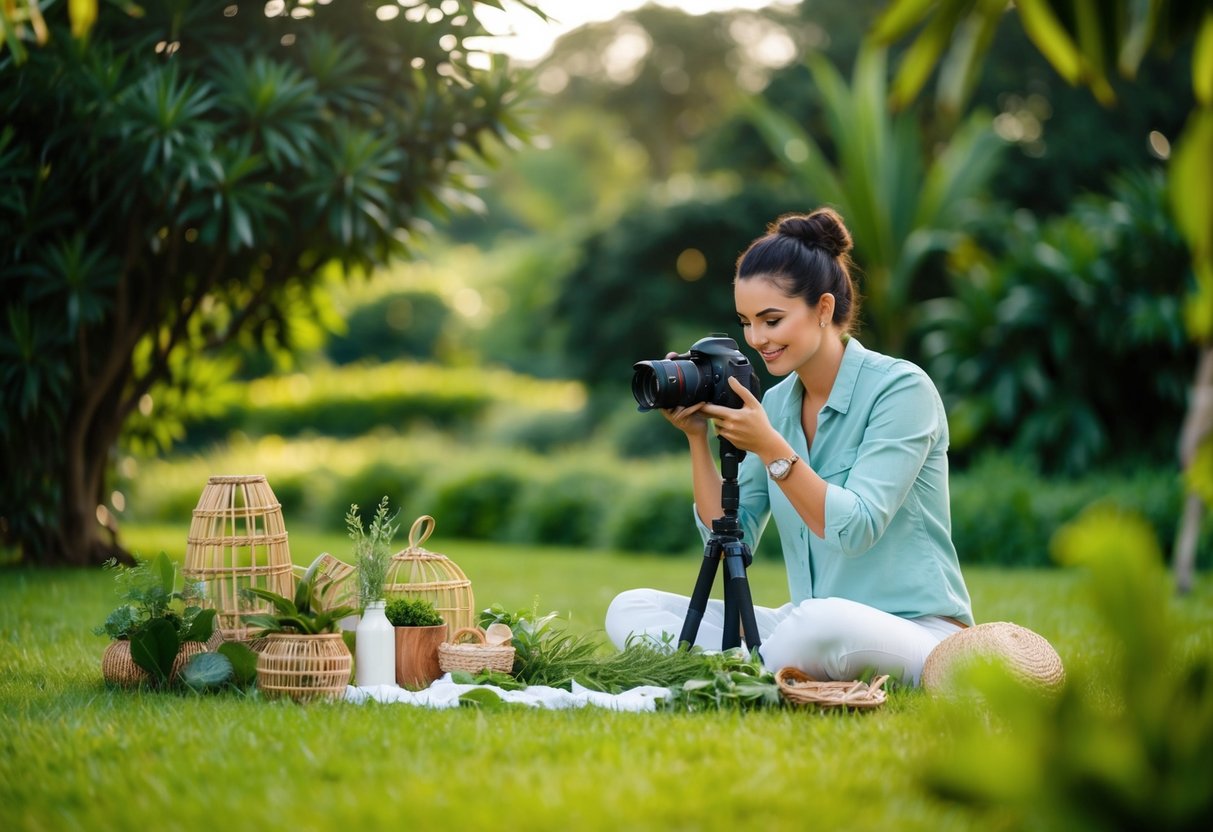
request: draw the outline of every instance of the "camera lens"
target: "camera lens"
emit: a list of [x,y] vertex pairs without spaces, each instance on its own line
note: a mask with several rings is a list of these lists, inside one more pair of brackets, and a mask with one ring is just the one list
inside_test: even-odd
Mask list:
[[634,363],[634,374],[632,382],[632,394],[643,411],[658,408],[667,409],[682,405],[688,405],[700,400],[698,397],[701,378],[699,367],[691,360],[669,359]]

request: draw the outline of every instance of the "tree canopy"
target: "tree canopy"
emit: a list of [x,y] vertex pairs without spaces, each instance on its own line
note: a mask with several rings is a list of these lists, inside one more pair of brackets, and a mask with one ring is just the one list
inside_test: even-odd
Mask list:
[[514,113],[524,82],[502,59],[474,52],[468,39],[485,35],[472,1],[400,8],[358,0],[336,3],[154,0],[136,7],[104,3],[86,39],[72,37],[66,3],[45,8],[43,46],[12,40],[0,63],[0,297],[4,297],[0,323],[0,460],[7,475],[0,486],[0,540],[38,563],[97,563],[114,553],[117,538],[103,539],[111,461],[126,424],[194,391],[197,405],[212,372],[198,357],[244,338],[277,345],[291,341],[294,320],[315,316],[314,289],[335,276],[373,267],[408,252],[410,239],[465,195],[464,159],[485,153],[488,136],[512,141],[525,132]]

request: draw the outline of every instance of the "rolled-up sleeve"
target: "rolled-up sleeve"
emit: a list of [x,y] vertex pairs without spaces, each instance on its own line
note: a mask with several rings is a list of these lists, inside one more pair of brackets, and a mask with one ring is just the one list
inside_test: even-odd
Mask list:
[[841,483],[828,482],[826,496],[825,539],[847,556],[858,556],[869,550],[881,537],[909,493],[932,447],[940,439],[942,414],[931,381],[918,371],[896,375],[876,399],[852,466]]

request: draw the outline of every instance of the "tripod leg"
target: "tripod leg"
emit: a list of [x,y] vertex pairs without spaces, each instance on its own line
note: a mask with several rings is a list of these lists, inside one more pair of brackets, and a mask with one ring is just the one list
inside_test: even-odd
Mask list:
[[687,615],[679,639],[679,645],[686,643],[689,647],[694,645],[718,569],[721,554],[718,542],[710,539],[705,547],[705,553],[692,595],[689,602]]
[[731,550],[725,556],[725,578],[726,632],[724,649],[741,645],[740,633],[730,640],[730,633],[737,633],[738,624],[744,632],[747,649],[751,652],[761,647],[761,640],[754,610],[751,591],[746,571],[746,561],[744,548],[735,551]]

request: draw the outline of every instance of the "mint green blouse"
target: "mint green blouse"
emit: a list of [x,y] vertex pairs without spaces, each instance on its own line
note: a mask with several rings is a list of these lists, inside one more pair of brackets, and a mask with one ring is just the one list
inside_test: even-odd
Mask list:
[[[754,552],[772,514],[779,532],[791,598],[796,603],[809,598],[844,597],[907,618],[941,614],[972,625],[971,603],[951,537],[947,452],[949,441],[947,418],[940,396],[930,378],[914,364],[870,351],[851,337],[827,403],[819,414],[814,444],[810,450],[800,420],[804,389],[795,373],[767,391],[761,401],[773,426],[827,483],[825,537],[813,535],[755,454],[747,454],[737,471],[740,501],[738,519]],[[705,542],[710,530],[695,516]]]

